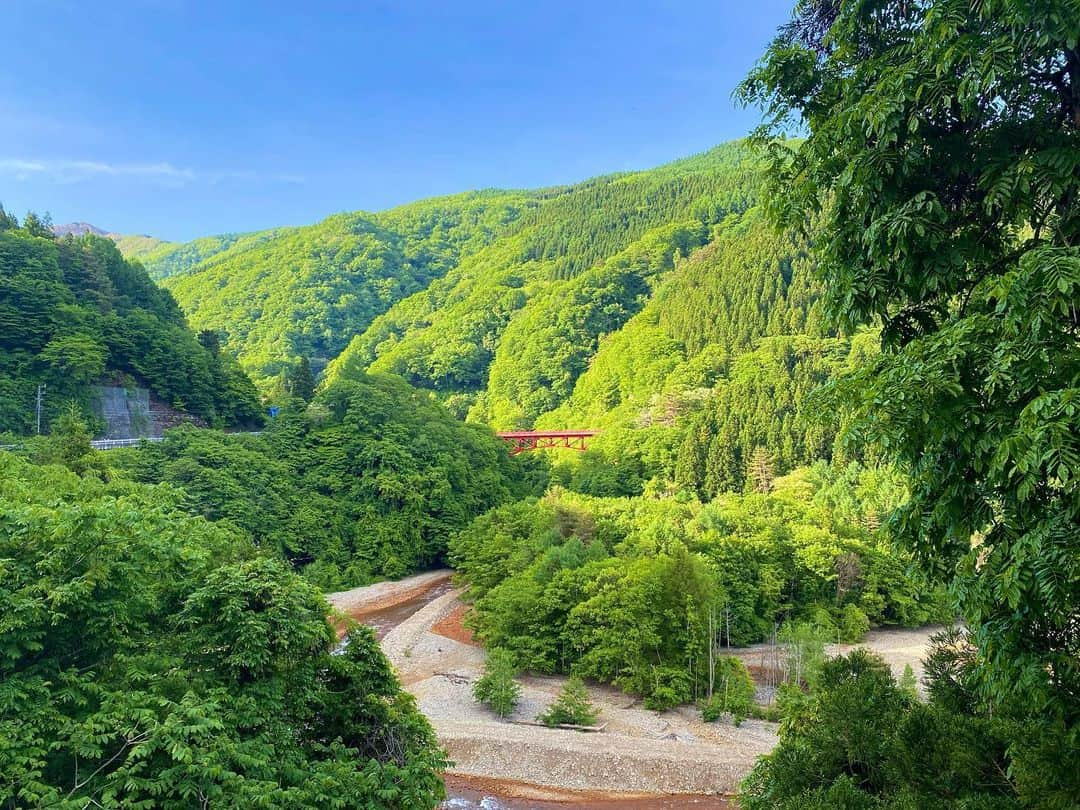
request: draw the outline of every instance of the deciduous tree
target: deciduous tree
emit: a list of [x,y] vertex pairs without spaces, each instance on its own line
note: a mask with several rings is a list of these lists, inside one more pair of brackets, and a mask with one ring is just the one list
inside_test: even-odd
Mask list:
[[[742,87],[742,98],[762,105],[768,118],[757,136],[771,156],[771,209],[782,225],[818,233],[814,243],[829,312],[845,329],[880,323],[884,353],[838,389],[852,412],[851,445],[873,443],[909,473],[912,495],[893,527],[930,573],[948,579],[973,633],[978,691],[984,705],[1038,719],[1068,755],[1054,766],[1061,790],[1080,792],[1080,496],[1080,106],[1080,5],[1074,0],[934,0],[930,2],[840,2],[805,0]],[[775,138],[790,125],[805,127],[806,141],[795,145]]]

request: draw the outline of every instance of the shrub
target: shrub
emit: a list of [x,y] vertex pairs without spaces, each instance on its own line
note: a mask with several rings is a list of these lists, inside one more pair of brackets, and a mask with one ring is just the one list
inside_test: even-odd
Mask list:
[[842,611],[839,624],[840,636],[845,643],[856,643],[862,640],[870,628],[869,620],[864,612],[854,604],[846,604]]
[[905,665],[902,676],[898,683],[898,688],[911,699],[918,699],[917,679],[911,666],[909,663]]
[[786,647],[785,679],[793,683],[813,686],[824,661],[824,648],[829,639],[821,628],[814,624],[806,622],[789,622],[782,626],[778,638]]
[[484,673],[474,686],[473,695],[476,700],[486,705],[500,717],[504,718],[513,713],[521,694],[521,688],[515,679],[518,671],[513,655],[507,650],[500,648],[491,649],[486,661]]
[[707,722],[717,721],[722,713],[730,713],[736,726],[740,725],[743,720],[754,712],[756,688],[743,662],[733,657],[722,657],[717,660],[712,695],[702,703],[702,718]]
[[836,622],[831,612],[827,609],[823,607],[818,607],[813,613],[811,617],[811,623],[821,631],[824,636],[832,640],[836,639],[838,630]]
[[571,677],[567,682],[556,700],[549,708],[547,712],[538,716],[537,720],[551,726],[566,724],[573,725],[592,725],[597,720],[597,712],[591,703],[587,690],[582,680],[576,677]]
[[663,711],[690,701],[692,684],[690,676],[685,670],[673,667],[654,667],[651,688],[644,696],[644,706],[650,710]]

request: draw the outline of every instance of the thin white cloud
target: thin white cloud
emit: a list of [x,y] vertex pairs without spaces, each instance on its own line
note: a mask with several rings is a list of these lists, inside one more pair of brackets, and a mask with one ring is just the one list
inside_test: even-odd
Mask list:
[[75,183],[102,177],[132,177],[171,186],[179,186],[198,181],[214,184],[231,181],[250,182],[268,181],[295,184],[304,182],[303,178],[296,175],[274,174],[268,175],[246,170],[222,170],[201,172],[188,168],[177,167],[168,162],[120,164],[89,160],[67,160],[0,158],[0,176],[9,176],[21,181],[41,176],[59,183]]
[[199,175],[199,179],[203,180],[213,185],[229,182],[275,182],[295,185],[304,183],[305,179],[301,176],[293,174],[277,173],[266,173],[248,170],[219,170],[206,172]]

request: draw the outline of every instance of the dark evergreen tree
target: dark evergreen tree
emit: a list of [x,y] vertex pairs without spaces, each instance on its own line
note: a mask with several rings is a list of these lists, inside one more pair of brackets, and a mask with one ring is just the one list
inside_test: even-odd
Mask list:
[[315,389],[315,379],[310,367],[307,357],[301,357],[299,361],[293,366],[288,375],[287,386],[290,394],[306,402],[312,399]]
[[5,211],[1,202],[0,205],[0,232],[8,230],[18,229],[19,225],[17,218]]
[[[232,425],[256,424],[261,420],[257,393],[231,356],[204,345],[191,333],[173,297],[153,283],[139,265],[125,260],[110,240],[94,236],[54,238],[22,228],[0,229],[0,429],[22,434],[32,431],[34,394],[39,383],[49,386],[44,415],[46,424],[58,417],[65,403],[74,400],[89,414],[90,385],[123,377],[149,388],[153,396],[168,403],[183,401],[190,412],[209,421]],[[44,227],[38,219],[37,231]]]

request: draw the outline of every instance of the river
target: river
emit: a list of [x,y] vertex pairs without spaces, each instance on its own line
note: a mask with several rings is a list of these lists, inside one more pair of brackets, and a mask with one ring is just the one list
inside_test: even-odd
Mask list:
[[[613,810],[624,808],[628,810],[676,810],[681,807],[696,810],[731,810],[732,804],[719,796],[660,796],[640,798],[618,797],[598,791],[580,795],[568,790],[557,800],[522,798],[522,786],[512,783],[503,783],[496,779],[479,778],[450,773],[445,776],[448,799],[440,806],[445,810]],[[346,610],[355,618],[372,627],[379,640],[426,605],[450,591],[452,587],[447,577],[412,591],[407,599],[381,607],[370,602],[354,611]]]

